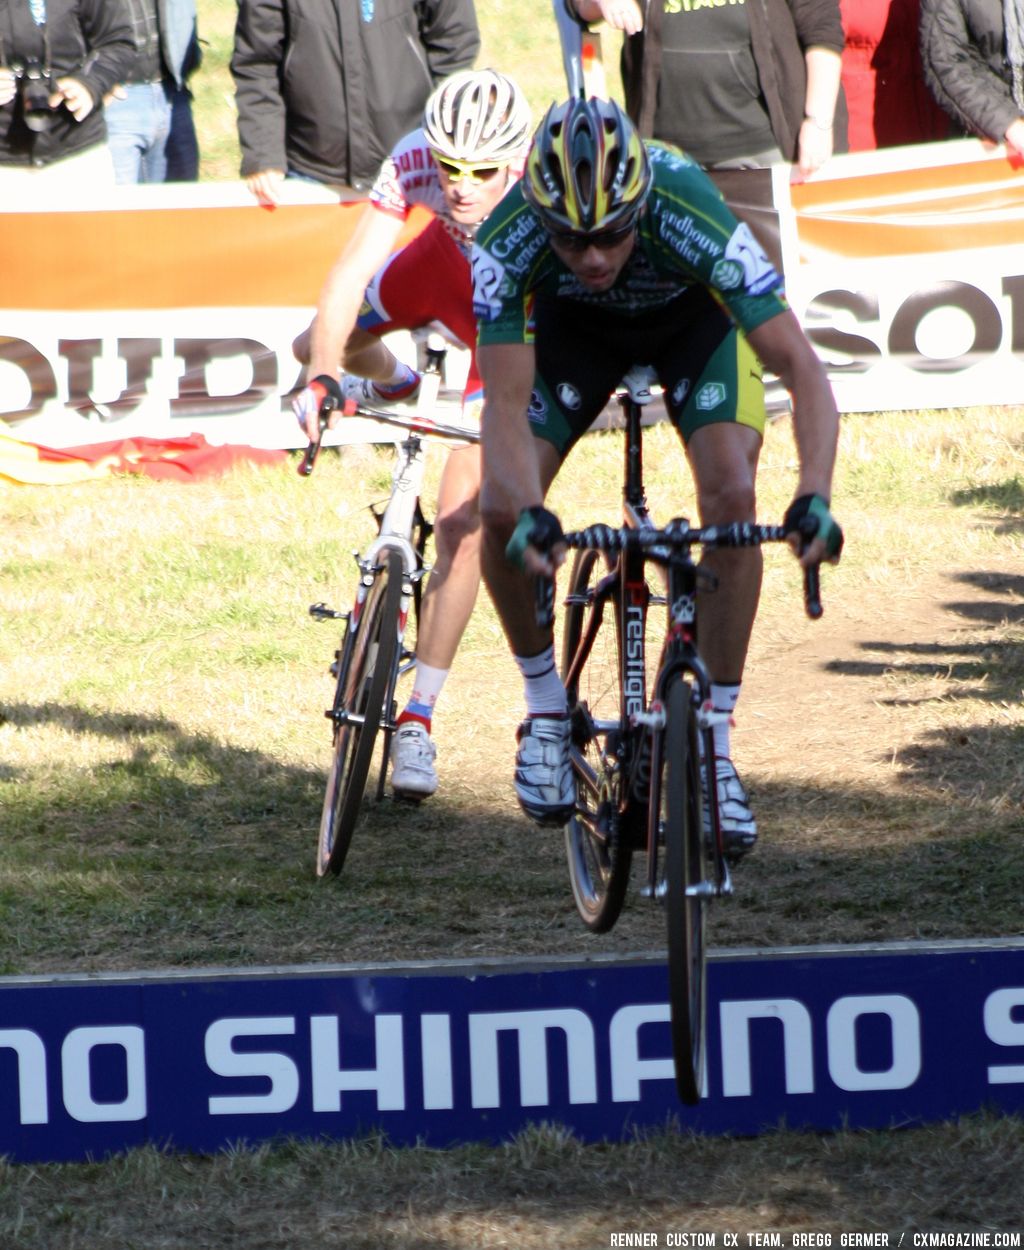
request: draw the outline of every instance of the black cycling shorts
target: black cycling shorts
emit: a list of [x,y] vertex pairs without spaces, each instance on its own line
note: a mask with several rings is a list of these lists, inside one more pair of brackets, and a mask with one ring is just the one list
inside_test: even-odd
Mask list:
[[686,442],[700,426],[721,422],[739,422],[763,433],[765,417],[762,371],[759,361],[742,334],[704,287],[691,287],[666,306],[631,317],[600,307],[550,296],[539,296],[534,307],[536,374],[529,412],[532,433],[556,446],[563,460],[573,445],[593,424],[628,370],[637,364],[653,366],[661,383],[668,414]]

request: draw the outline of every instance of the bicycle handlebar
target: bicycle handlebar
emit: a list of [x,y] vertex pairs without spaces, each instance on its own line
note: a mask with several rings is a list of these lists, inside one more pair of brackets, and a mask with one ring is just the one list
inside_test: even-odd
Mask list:
[[[614,554],[628,549],[640,550],[669,559],[673,553],[688,553],[692,546],[701,545],[708,549],[752,547],[768,542],[787,541],[787,531],[782,527],[736,522],[727,525],[692,527],[685,518],[676,518],[663,529],[622,527],[599,524],[566,533],[561,541],[570,549],[595,549]],[[549,628],[554,618],[554,579],[539,575],[535,580],[535,611],[538,627]],[[814,565],[805,569],[803,578],[805,611],[810,619],[819,619],[823,613],[820,595],[820,566]]]
[[613,553],[628,549],[639,549],[653,551],[663,548],[684,552],[694,545],[734,548],[761,545],[762,543],[785,540],[786,533],[782,526],[771,526],[737,522],[719,526],[692,527],[684,517],[669,522],[665,529],[620,527],[598,524],[564,534],[563,540],[569,548],[593,548]]
[[[405,413],[374,409],[347,401],[343,409],[343,415],[367,418],[382,424],[408,431],[410,434],[460,442],[479,443],[481,435],[479,429],[442,422],[414,413]],[[321,403],[318,415],[318,438],[308,444],[298,469],[299,476],[307,477],[311,474],[321,448],[323,436],[328,427],[330,415],[337,409],[338,405],[334,397],[327,395]]]

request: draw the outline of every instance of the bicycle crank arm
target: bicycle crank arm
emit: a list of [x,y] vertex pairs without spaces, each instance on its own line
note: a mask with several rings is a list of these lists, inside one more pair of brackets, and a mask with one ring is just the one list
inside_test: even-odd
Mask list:
[[[688,897],[694,897],[711,899],[732,893],[732,885],[730,880],[725,881],[721,887],[717,887],[711,882],[706,880],[691,886],[687,887],[685,892]],[[654,899],[658,901],[663,901],[667,892],[667,884],[663,881],[653,888],[649,885],[642,886],[640,890],[640,896],[646,899]]]

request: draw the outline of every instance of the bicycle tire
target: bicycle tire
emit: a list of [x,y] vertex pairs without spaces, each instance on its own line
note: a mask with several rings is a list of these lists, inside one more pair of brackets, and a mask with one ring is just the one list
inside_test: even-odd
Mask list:
[[672,1040],[677,1093],[681,1101],[692,1106],[701,1100],[705,1062],[706,984],[705,917],[707,897],[701,890],[707,880],[705,839],[703,834],[696,718],[688,685],[680,676],[672,679],[664,702],[666,715],[657,791],[660,819],[663,823],[663,875],[668,937],[668,970]]
[[403,563],[400,551],[388,548],[382,554],[382,566],[369,591],[347,669],[339,673],[336,706],[360,717],[360,722],[336,722],[333,744],[333,757],[326,788],[318,836],[317,875],[339,874],[346,858],[357,822],[393,669],[397,659],[402,587]]
[[[607,723],[620,717],[619,690],[619,631],[614,619],[605,619],[598,628],[598,636],[577,681],[566,686],[573,728],[570,751],[576,787],[575,812],[564,828],[569,875],[577,911],[586,926],[595,933],[611,930],[621,913],[630,876],[631,847],[620,826],[619,815],[624,781],[617,753],[617,732],[597,727],[594,719]],[[584,632],[589,613],[593,611],[592,589],[608,569],[605,560],[597,550],[577,551],[570,580],[570,601],[564,613],[561,674],[565,679]]]

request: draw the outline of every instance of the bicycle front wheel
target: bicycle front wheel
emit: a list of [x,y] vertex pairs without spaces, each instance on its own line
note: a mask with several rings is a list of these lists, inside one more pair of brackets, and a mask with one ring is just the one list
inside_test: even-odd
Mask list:
[[[576,808],[565,829],[568,868],[576,907],[586,926],[597,933],[611,929],[621,912],[629,879],[631,847],[621,825],[624,780],[618,751],[621,721],[619,683],[619,643],[614,597],[607,599],[608,619],[593,617],[606,606],[595,602],[594,588],[607,571],[606,561],[597,550],[581,550],[575,557],[563,629],[561,673],[566,683],[572,727],[571,757],[576,788]],[[579,670],[573,674],[574,659],[584,643],[590,648]]]
[[339,673],[335,710],[334,752],[327,783],[319,831],[317,869],[319,875],[340,873],[355,831],[377,735],[381,726],[387,696],[398,655],[403,567],[402,553],[390,548],[382,553],[383,562],[366,599],[347,669]]
[[704,841],[696,718],[687,682],[678,677],[671,682],[665,702],[666,718],[658,780],[659,825],[662,833],[663,879],[668,935],[668,967],[672,1037],[677,1093],[683,1103],[698,1104],[702,1094],[705,1053],[706,993],[705,909],[707,904],[706,850]]

